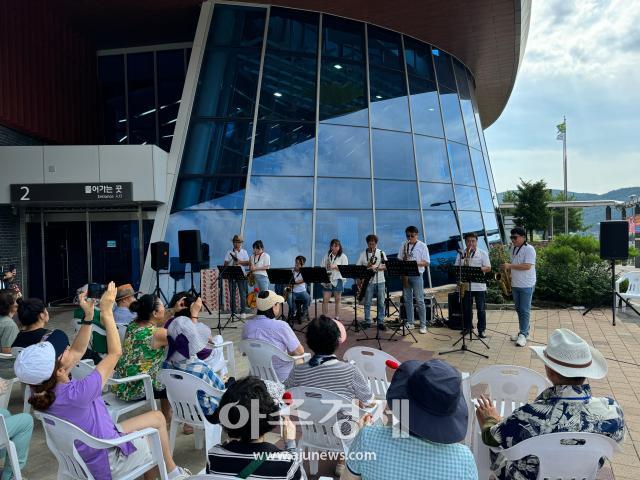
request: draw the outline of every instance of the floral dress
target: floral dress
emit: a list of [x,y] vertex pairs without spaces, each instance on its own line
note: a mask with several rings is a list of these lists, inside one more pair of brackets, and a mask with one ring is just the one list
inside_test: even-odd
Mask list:
[[[116,376],[121,378],[145,373],[150,375],[154,390],[165,390],[164,385],[159,382],[156,377],[166,357],[166,347],[152,348],[153,336],[157,327],[148,325],[144,326],[140,325],[134,321],[129,324],[126,331],[123,347],[123,353],[116,366],[115,370]],[[145,397],[143,381],[138,381],[113,386],[112,389],[121,400],[130,401],[141,399]]]

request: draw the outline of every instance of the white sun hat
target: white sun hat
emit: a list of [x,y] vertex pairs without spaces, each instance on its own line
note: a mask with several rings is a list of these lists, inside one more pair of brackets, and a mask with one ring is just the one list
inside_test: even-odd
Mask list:
[[608,369],[606,361],[602,354],[596,349],[587,344],[585,340],[569,329],[563,328],[556,330],[551,334],[547,346],[529,346],[547,366],[559,374],[567,378],[584,377],[595,379],[599,379],[606,376]]

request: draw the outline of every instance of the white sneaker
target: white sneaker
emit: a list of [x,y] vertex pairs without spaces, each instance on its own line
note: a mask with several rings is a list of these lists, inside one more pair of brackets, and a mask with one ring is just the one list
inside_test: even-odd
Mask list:
[[191,477],[192,475],[191,471],[185,468],[181,467],[177,467],[178,472],[173,476],[170,472],[168,476],[170,480],[185,480]]
[[511,334],[510,340],[514,342],[516,342],[518,339],[520,335],[519,332],[518,334],[512,335]]
[[526,346],[527,340],[525,336],[519,333],[516,343],[517,346],[522,347]]
[[427,328],[425,327],[420,327],[419,332],[421,334],[426,334],[427,332]]
[[406,323],[405,325],[405,329],[408,330],[412,330],[414,329],[414,325],[412,324]]

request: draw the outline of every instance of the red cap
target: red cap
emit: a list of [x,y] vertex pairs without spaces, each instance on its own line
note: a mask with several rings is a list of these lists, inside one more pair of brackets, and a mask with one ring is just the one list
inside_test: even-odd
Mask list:
[[285,404],[287,405],[291,405],[292,401],[293,400],[292,395],[289,391],[285,391],[282,398]]
[[255,293],[259,293],[260,291],[259,287],[254,287],[254,289],[253,289]]
[[392,360],[386,360],[386,362],[385,363],[388,368],[395,370],[399,368],[399,363]]

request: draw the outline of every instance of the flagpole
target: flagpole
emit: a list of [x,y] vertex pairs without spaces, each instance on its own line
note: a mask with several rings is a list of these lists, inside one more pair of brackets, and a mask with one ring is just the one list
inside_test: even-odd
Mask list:
[[[565,128],[563,138],[563,159],[564,181],[564,199],[566,203],[568,200],[567,177],[567,157],[566,122],[566,118],[567,117],[563,116],[563,121]],[[565,205],[564,212],[565,235],[568,235],[569,231],[569,223],[568,206]]]

